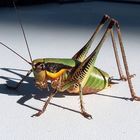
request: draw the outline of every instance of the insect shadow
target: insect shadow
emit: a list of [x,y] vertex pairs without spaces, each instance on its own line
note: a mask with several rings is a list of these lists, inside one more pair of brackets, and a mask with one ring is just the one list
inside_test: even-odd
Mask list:
[[[41,109],[38,109],[32,106],[26,104],[27,101],[33,98],[40,101],[45,102],[45,100],[50,94],[53,90],[50,85],[51,84],[48,84],[49,90],[49,92],[46,88],[46,90],[41,90],[35,87],[34,84],[34,78],[32,77],[28,77],[24,80],[26,81],[22,83],[21,87],[17,90],[8,89],[6,85],[6,84],[0,84],[0,93],[2,94],[6,94],[10,96],[23,96],[16,102],[19,103],[21,105],[25,106],[34,110],[38,111]],[[27,70],[16,69],[10,68],[0,68],[0,69],[5,71],[16,75],[20,77],[21,80],[24,76],[23,74],[20,74],[20,72],[26,72],[27,74]],[[6,81],[8,85],[12,85],[13,86],[17,84],[18,83],[14,81],[17,80],[19,81],[19,79],[4,76],[0,76],[0,80],[1,79],[7,80]],[[98,96],[102,96],[107,97],[118,99],[126,100],[130,100],[130,98],[116,96],[108,95],[100,93],[92,93]],[[57,107],[71,111],[78,113],[82,113],[79,111],[75,110],[50,102],[49,104]],[[54,97],[58,98],[62,98],[66,96],[64,95],[70,96],[72,96],[66,92],[64,93],[57,93]],[[73,94],[72,95],[73,96],[74,96]],[[77,96],[76,94],[75,96]]]
[[[49,93],[53,92],[53,90],[50,85],[51,84],[48,84],[49,90],[48,92],[48,89],[44,90],[41,90],[34,86],[34,78],[32,77],[27,77],[21,85],[19,89],[15,90],[7,88],[6,84],[0,84],[0,93],[2,94],[6,94],[10,96],[23,96],[16,102],[19,103],[19,104],[32,109],[37,111],[41,110],[26,104],[27,101],[33,98],[40,101],[45,102],[46,98],[51,94]],[[16,80],[18,80],[18,81],[24,77],[24,75],[19,72],[26,72],[27,74],[27,70],[18,69],[8,68],[0,68],[0,69],[5,71],[16,75],[20,77],[19,79],[4,76],[0,76],[0,79],[2,79],[6,80],[7,84],[11,86],[13,86],[17,84]],[[68,108],[51,102],[49,104],[57,107],[71,111],[78,113],[80,113],[79,111]],[[53,97],[56,98],[63,98],[65,97],[64,93],[58,93]]]

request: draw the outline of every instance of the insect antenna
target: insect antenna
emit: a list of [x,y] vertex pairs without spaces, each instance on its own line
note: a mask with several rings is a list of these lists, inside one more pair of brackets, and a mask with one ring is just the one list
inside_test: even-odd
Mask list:
[[32,58],[29,47],[25,33],[22,23],[20,18],[19,13],[14,0],[13,1],[13,6],[14,6],[17,17],[19,23],[22,31],[23,35],[26,45],[27,49],[31,62],[31,65],[33,61]]
[[20,55],[12,49],[5,44],[1,42],[0,43],[2,45],[14,53],[18,56],[29,64],[31,65],[31,63]]

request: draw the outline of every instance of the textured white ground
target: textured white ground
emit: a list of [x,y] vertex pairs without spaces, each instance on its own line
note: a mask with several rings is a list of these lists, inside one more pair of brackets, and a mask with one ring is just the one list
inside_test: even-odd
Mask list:
[[[4,47],[0,45],[0,140],[42,140],[46,139],[51,140],[83,140],[119,140],[127,140],[129,139],[138,140],[140,136],[140,102],[133,102],[124,100],[122,97],[130,97],[130,94],[127,83],[123,82],[107,90],[100,92],[100,95],[93,94],[84,96],[85,109],[94,116],[92,120],[87,120],[78,113],[79,109],[79,97],[59,94],[54,97],[47,109],[47,110],[40,118],[35,118],[29,117],[36,112],[36,109],[40,109],[43,105],[44,102],[40,100],[45,100],[49,93],[40,91],[35,88],[33,84],[33,80],[32,76],[26,79],[21,88],[17,91],[13,91],[6,88],[5,85],[6,81],[12,84],[20,79],[27,73],[23,70],[29,70],[30,66]],[[90,3],[80,3],[64,5],[44,5],[28,7],[20,7],[20,15],[27,37],[33,59],[37,58],[52,57],[70,58],[84,45],[91,35],[101,18],[105,13],[119,20],[121,27],[123,36],[124,44],[131,73],[135,73],[137,75],[133,80],[133,84],[136,92],[140,97],[140,66],[139,62],[140,58],[140,5],[136,5],[98,2],[92,2]],[[0,41],[10,46],[24,57],[29,60],[28,54],[26,49],[25,44],[19,25],[17,21],[15,12],[13,8],[0,8]],[[117,77],[118,75],[113,53],[111,46],[112,46],[110,37],[105,43],[99,55],[96,65],[107,72],[111,75]],[[94,49],[102,33],[101,31],[90,52]],[[35,98],[32,97],[34,94]]]

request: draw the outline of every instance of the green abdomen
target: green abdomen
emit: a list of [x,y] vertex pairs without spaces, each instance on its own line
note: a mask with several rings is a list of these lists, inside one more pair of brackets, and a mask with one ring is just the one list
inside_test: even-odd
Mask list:
[[83,93],[87,93],[96,92],[100,91],[106,88],[107,86],[108,88],[109,82],[108,84],[109,75],[105,72],[95,67],[93,67],[93,70],[90,75],[83,89]]

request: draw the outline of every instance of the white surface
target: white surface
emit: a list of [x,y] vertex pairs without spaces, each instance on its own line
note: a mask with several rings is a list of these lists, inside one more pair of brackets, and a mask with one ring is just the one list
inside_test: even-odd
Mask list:
[[[120,139],[121,140],[131,139],[138,140],[140,136],[140,102],[133,102],[124,100],[118,97],[130,97],[130,94],[127,83],[120,83],[105,91],[100,93],[104,95],[109,95],[113,97],[92,94],[84,96],[85,107],[88,112],[93,115],[93,120],[87,120],[75,111],[79,111],[79,96],[64,96],[58,95],[52,100],[45,113],[38,118],[29,117],[37,111],[32,108],[40,109],[43,105],[43,102],[29,97],[33,94],[44,100],[48,94],[43,93],[36,89],[33,84],[33,78],[31,77],[27,79],[18,91],[12,91],[6,88],[5,87],[6,80],[12,80],[21,79],[20,74],[26,75],[26,72],[21,70],[29,70],[31,67],[4,47],[0,46],[0,117],[0,140],[23,140],[27,139],[40,140],[46,139],[51,140],[59,139],[63,140],[86,140],[103,140],[101,139],[107,140],[111,139],[116,140]],[[106,13],[119,20],[121,26],[123,37],[125,47],[131,73],[136,73],[137,76],[132,80],[137,94],[140,95],[140,89],[139,85],[140,81],[140,67],[139,63],[140,57],[139,53],[140,51],[140,26],[140,5],[121,4],[111,3],[102,3],[94,2],[92,3],[86,3],[63,5],[44,5],[29,7],[24,7],[20,8],[20,13],[27,37],[33,58],[46,57],[72,57],[85,43],[89,38],[103,15]],[[10,46],[16,51],[26,58],[29,59],[21,31],[17,22],[14,10],[7,8],[5,9],[0,9],[0,40]],[[109,73],[109,74],[117,77],[117,71],[113,54],[111,47],[112,45],[109,38],[104,45],[99,55],[96,65]],[[94,49],[95,45],[93,45],[91,51]],[[25,105],[21,105],[25,101]],[[100,33],[97,40],[99,40]]]

